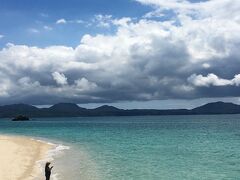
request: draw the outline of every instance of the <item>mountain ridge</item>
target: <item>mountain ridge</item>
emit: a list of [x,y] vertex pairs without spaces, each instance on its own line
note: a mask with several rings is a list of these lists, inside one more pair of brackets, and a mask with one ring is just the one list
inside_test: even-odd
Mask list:
[[31,117],[74,117],[97,116],[133,116],[156,115],[184,115],[219,114],[240,114],[240,105],[235,104],[226,102],[219,101],[215,102],[208,103],[198,107],[191,109],[168,109],[164,110],[158,109],[120,109],[113,106],[105,105],[93,109],[89,109],[81,107],[76,104],[72,103],[61,103],[55,104],[47,108],[39,108],[31,105],[25,104],[18,104],[6,105],[0,106],[0,118],[5,118],[14,117],[19,115],[23,115]]

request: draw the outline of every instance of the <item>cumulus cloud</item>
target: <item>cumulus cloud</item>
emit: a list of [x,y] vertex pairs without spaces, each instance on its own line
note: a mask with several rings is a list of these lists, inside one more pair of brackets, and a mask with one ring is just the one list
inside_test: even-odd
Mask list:
[[66,24],[67,22],[63,17],[62,19],[58,19],[56,22],[56,24]]
[[126,26],[133,20],[131,18],[127,17],[122,17],[124,18],[117,19],[113,19],[112,22],[114,25],[119,26]]
[[63,73],[55,72],[52,73],[53,78],[56,82],[56,83],[60,85],[64,85],[68,84],[67,81],[67,79]]
[[0,98],[4,98],[9,97],[9,91],[11,87],[11,83],[10,80],[2,78],[3,79],[0,79],[1,86],[0,87]]
[[212,85],[213,86],[225,86],[234,85],[239,86],[240,84],[240,74],[236,75],[235,76],[232,80],[224,79],[220,78],[214,74],[209,74],[205,77],[201,75],[192,74],[188,79],[189,82],[196,86],[204,86],[208,87]]
[[[193,3],[186,0],[159,1],[149,0],[137,0],[141,3],[152,6],[151,16],[137,20],[127,17],[116,19],[102,16],[98,18],[104,27],[114,28],[116,32],[110,35],[98,34],[94,35],[86,34],[82,37],[79,45],[75,47],[59,46],[51,46],[43,48],[20,45],[9,44],[0,51],[0,82],[5,85],[0,87],[0,99],[2,103],[11,102],[29,102],[35,104],[50,104],[61,101],[70,101],[79,103],[128,101],[135,100],[139,101],[169,99],[190,99],[206,97],[213,97],[240,96],[239,86],[240,82],[239,68],[240,64],[240,54],[239,50],[240,38],[240,17],[239,13],[240,7],[240,2],[231,0],[222,1],[216,0]],[[152,18],[158,12],[170,17],[162,21]]]
[[80,79],[79,79],[75,81],[76,87],[77,89],[82,90],[91,90],[97,88],[97,85],[95,83],[91,82],[89,82],[86,78],[82,78]]

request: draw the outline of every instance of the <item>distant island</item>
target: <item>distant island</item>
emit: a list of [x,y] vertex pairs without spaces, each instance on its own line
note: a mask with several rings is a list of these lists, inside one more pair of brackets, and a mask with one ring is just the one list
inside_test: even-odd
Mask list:
[[21,115],[19,115],[15,117],[11,120],[14,121],[28,121],[29,119],[29,117]]
[[98,116],[135,116],[158,115],[193,115],[216,114],[240,114],[240,105],[235,104],[231,103],[221,102],[212,102],[214,103],[209,103],[199,107],[192,109],[171,109],[167,110],[149,109],[121,109],[111,106],[106,105],[93,109],[88,109],[80,107],[76,104],[70,103],[59,103],[52,106],[48,108],[38,108],[34,106],[25,104],[16,104],[0,106],[0,118],[7,118],[16,117],[20,114],[24,114],[24,116],[29,117],[75,117]]

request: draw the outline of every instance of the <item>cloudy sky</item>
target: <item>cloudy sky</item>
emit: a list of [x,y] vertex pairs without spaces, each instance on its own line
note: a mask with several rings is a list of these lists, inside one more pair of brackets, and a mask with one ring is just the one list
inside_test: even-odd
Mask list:
[[190,108],[207,102],[222,100],[240,104],[240,1],[236,0],[138,0],[65,0],[0,0],[0,104],[25,103],[36,105],[48,105],[60,102],[72,102],[89,107],[101,104],[110,104],[125,108]]

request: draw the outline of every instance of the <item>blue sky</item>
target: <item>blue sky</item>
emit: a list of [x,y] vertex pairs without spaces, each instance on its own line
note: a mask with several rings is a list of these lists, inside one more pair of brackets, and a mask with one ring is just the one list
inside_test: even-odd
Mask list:
[[[132,0],[90,0],[86,1],[82,0],[67,0],[69,1],[61,0],[24,0],[20,1],[16,0],[0,0],[0,23],[1,21],[0,34],[6,36],[0,42],[0,46],[2,47],[9,42],[16,44],[24,44],[42,47],[52,45],[60,45],[77,46],[82,36],[87,33],[87,34],[106,33],[104,34],[112,33],[112,30],[100,28],[94,25],[90,26],[83,24],[71,23],[71,25],[61,26],[56,24],[56,20],[63,18],[70,21],[79,20],[90,23],[95,15],[101,14],[106,15],[111,15],[115,18],[125,17],[134,17],[138,18],[150,10],[150,7],[144,6]],[[52,27],[52,30],[44,30],[44,26]],[[39,33],[30,32],[37,29]]]
[[221,1],[217,0],[168,0],[90,0],[86,1],[78,0],[0,0],[0,104],[21,103],[27,103],[37,105],[47,105],[62,102],[71,102],[80,104],[87,107],[93,107],[103,104],[111,104],[123,108],[189,108],[209,102],[222,100],[236,103],[240,103],[240,73],[239,69],[240,63],[239,55],[240,33],[240,1],[230,0]]
[[[56,26],[56,20],[63,18],[67,20],[82,20],[86,22],[91,22],[95,15],[101,14],[106,15],[111,15],[115,18],[130,17],[138,19],[142,17],[145,13],[149,12],[152,8],[141,4],[133,0],[80,0],[27,0],[17,1],[19,0],[0,0],[0,23],[1,21],[0,33],[6,37],[0,41],[0,47],[4,47],[6,43],[25,44],[42,47],[52,45],[62,45],[77,46],[82,36],[87,33],[89,34],[106,33],[104,34],[112,33],[114,30],[98,28],[95,26],[86,26],[86,24],[80,24],[72,23],[71,26]],[[44,26],[52,27],[51,31],[44,30]],[[38,30],[40,33],[31,32],[31,30]],[[200,2],[197,0],[193,0],[190,2]],[[172,14],[168,12],[169,17]]]

